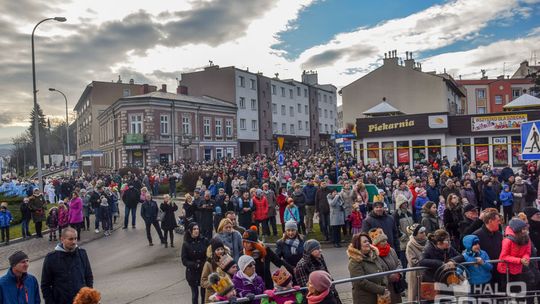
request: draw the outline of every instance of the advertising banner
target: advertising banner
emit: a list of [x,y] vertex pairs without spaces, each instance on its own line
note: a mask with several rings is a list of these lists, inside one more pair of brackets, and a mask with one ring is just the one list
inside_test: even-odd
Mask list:
[[504,130],[519,129],[522,123],[527,122],[527,114],[510,114],[506,115],[486,116],[471,117],[471,129],[473,132],[484,131],[493,131]]

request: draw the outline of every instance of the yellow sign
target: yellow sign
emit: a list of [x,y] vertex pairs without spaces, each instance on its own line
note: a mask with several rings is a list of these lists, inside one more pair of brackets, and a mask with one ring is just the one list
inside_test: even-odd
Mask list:
[[285,137],[279,136],[277,138],[279,150],[283,150],[284,138]]
[[407,127],[414,127],[415,125],[415,121],[406,119],[405,121],[394,123],[369,124],[368,128],[368,132],[377,132],[390,130]]

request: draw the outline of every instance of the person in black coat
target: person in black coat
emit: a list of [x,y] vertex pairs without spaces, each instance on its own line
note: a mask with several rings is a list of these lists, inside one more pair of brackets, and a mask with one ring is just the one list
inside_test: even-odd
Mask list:
[[163,237],[159,224],[157,217],[158,215],[158,207],[156,202],[152,199],[151,194],[147,191],[145,200],[141,207],[141,216],[145,222],[146,230],[147,237],[149,242],[149,246],[153,246],[152,238],[151,233],[151,226],[153,225],[157,232],[162,244],[166,244]]
[[22,235],[24,240],[27,237],[31,237],[30,231],[29,229],[29,225],[32,215],[32,213],[29,206],[29,198],[25,197],[22,202],[20,206],[21,216],[21,221]]
[[467,204],[463,209],[463,220],[459,223],[459,227],[458,229],[461,236],[469,235],[480,228],[483,224],[482,218],[478,214],[478,208],[471,204]]
[[167,236],[169,233],[170,239],[170,245],[173,249],[174,245],[174,235],[173,231],[177,226],[175,215],[175,211],[177,211],[178,207],[175,203],[171,201],[171,197],[168,195],[164,195],[164,202],[160,205],[160,209],[164,212],[163,218],[161,221],[161,229],[163,230],[163,234],[165,247],[166,249],[168,245],[167,242]]
[[204,195],[204,199],[200,201],[198,206],[199,215],[197,221],[200,226],[200,231],[202,235],[208,239],[212,239],[213,225],[213,214],[215,202],[211,197],[210,191],[206,191]]
[[392,216],[387,214],[384,210],[384,206],[382,202],[374,202],[373,205],[373,211],[371,211],[365,221],[363,222],[361,230],[363,232],[367,232],[373,228],[381,228],[388,238],[388,242],[395,250],[399,250],[399,233],[396,225]]
[[447,269],[451,269],[455,268],[457,263],[464,262],[464,257],[451,247],[450,235],[444,229],[439,229],[432,233],[428,237],[428,242],[422,254],[419,264],[419,266],[428,267],[428,269],[424,272],[423,281],[428,282],[433,282],[438,281],[442,279],[435,276],[440,267],[444,267]]
[[[486,252],[488,256],[496,260],[500,255],[502,248],[503,235],[501,232],[501,217],[496,208],[489,208],[482,211],[482,215],[481,216],[484,224],[472,234],[478,236],[480,248]],[[492,287],[495,292],[496,288],[501,288],[505,280],[505,275],[500,274],[497,270],[497,264],[494,262],[492,272]]]
[[199,304],[198,299],[200,294],[201,304],[204,303],[205,295],[205,289],[200,286],[201,275],[206,258],[206,252],[210,241],[200,234],[199,225],[195,222],[190,223],[184,236],[184,241],[182,246],[181,257],[182,264],[186,267],[185,275],[192,292],[192,304]]
[[93,276],[91,266],[87,254],[85,250],[77,246],[77,231],[69,226],[62,231],[61,239],[61,243],[56,246],[55,250],[46,256],[43,265],[41,279],[41,288],[45,303],[64,304],[71,304],[75,296],[83,286],[93,288]]
[[493,208],[497,208],[498,203],[497,199],[498,197],[493,187],[493,184],[490,180],[485,186],[483,190],[483,196],[482,209]]
[[124,202],[125,206],[125,213],[124,224],[123,229],[127,229],[129,220],[129,215],[131,211],[132,224],[132,228],[135,228],[136,224],[136,216],[137,206],[140,201],[140,192],[136,189],[132,183],[130,183],[127,190],[123,193],[122,198]]

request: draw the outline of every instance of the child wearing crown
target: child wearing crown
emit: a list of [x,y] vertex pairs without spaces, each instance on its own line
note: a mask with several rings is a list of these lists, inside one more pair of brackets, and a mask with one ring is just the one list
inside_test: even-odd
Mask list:
[[[273,290],[266,290],[264,293],[269,296],[261,299],[261,304],[299,304],[303,302],[303,294],[299,291],[300,287],[298,286],[292,286],[292,276],[283,265],[272,274],[272,279],[274,283],[275,287]],[[294,289],[297,291],[288,293],[281,295],[275,295],[281,291],[290,290]]]

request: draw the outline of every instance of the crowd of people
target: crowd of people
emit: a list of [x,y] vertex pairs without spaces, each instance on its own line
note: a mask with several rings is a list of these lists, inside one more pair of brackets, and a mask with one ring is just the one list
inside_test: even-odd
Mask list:
[[[486,295],[485,289],[504,290],[508,282],[525,282],[530,290],[536,290],[540,280],[536,258],[540,239],[540,212],[538,208],[538,166],[536,162],[526,162],[516,171],[509,167],[497,170],[468,159],[449,161],[445,158],[421,162],[412,167],[363,163],[345,155],[336,161],[331,149],[316,152],[285,151],[286,164],[279,166],[276,157],[258,154],[209,162],[181,162],[173,166],[160,166],[138,174],[130,172],[122,176],[116,173],[46,181],[54,195],[42,196],[37,188],[25,201],[39,237],[38,223],[45,221],[49,228],[51,241],[55,239],[54,231],[74,228],[79,231],[90,228],[90,214],[95,216],[94,230],[109,235],[119,213],[118,201],[125,203],[123,229],[135,228],[138,205],[145,225],[149,245],[153,247],[152,226],[164,247],[174,246],[174,230],[177,225],[176,211],[180,214],[186,228],[180,258],[186,269],[185,275],[192,292],[192,303],[203,303],[266,294],[265,303],[341,303],[321,249],[321,243],[340,248],[346,239],[349,243],[344,250],[349,258],[349,270],[352,277],[417,266],[427,267],[420,281],[414,272],[399,273],[353,281],[353,303],[400,303],[405,295],[408,301],[432,301],[440,292],[436,284],[442,282],[457,285],[466,280],[477,294]],[[193,191],[186,192],[184,203],[179,206],[174,203],[177,182],[191,172],[201,172]],[[159,206],[154,198],[163,183],[169,186],[169,192]],[[46,202],[59,202],[58,206],[45,212]],[[278,239],[273,247],[265,241],[272,236]],[[371,193],[368,188],[374,185],[378,191]],[[498,259],[505,262],[491,263],[486,261]],[[57,219],[49,226],[51,214]],[[283,295],[282,290],[293,290]]]

